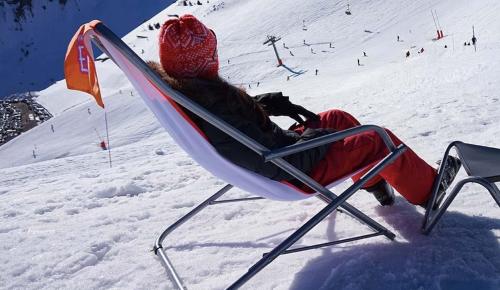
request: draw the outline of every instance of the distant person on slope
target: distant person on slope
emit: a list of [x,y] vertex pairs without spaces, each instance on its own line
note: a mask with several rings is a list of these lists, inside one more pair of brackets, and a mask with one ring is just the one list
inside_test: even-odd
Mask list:
[[[226,82],[218,74],[219,65],[218,60],[216,34],[192,16],[185,15],[178,19],[172,19],[165,22],[160,30],[159,43],[160,63],[149,62],[149,66],[162,76],[163,80],[174,88],[253,139],[270,149],[276,149],[360,125],[359,121],[346,112],[335,109],[316,114],[290,102],[288,97],[279,92],[269,93],[251,97],[245,91]],[[375,132],[367,132],[285,157],[287,161],[323,185],[327,185],[347,175],[358,172],[352,179],[357,180],[388,152],[383,141]],[[392,205],[394,201],[394,193],[389,184],[413,204],[425,206],[429,200],[433,183],[437,175],[436,170],[419,157],[409,148],[399,158],[366,184],[365,190],[373,193],[381,205]],[[186,110],[186,113],[205,134],[210,142],[220,154],[235,164],[274,180],[290,182],[307,191],[311,191],[273,163],[265,163],[262,158],[248,148],[205,121]],[[441,197],[453,179],[460,166],[458,159],[449,158],[446,167],[446,173],[439,190]],[[300,123],[286,130],[281,128],[270,120],[269,116],[288,116]],[[402,143],[393,133],[386,130],[397,146]]]

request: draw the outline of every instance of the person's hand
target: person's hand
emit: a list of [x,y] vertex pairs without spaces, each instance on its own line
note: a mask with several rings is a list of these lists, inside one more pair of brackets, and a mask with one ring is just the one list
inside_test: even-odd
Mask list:
[[319,116],[312,112],[299,105],[296,105],[290,102],[289,98],[285,96],[280,92],[276,92],[274,93],[269,93],[255,96],[254,98],[259,104],[269,115],[276,116],[286,116],[290,117],[296,121],[300,124],[304,124],[305,122],[303,118],[307,120],[315,121],[319,121]]
[[[290,110],[291,112],[288,116],[292,118],[298,122],[300,124],[305,126],[307,121],[308,122],[315,122],[320,120],[319,116],[316,114],[310,111],[299,105],[297,105],[291,104]],[[301,116],[305,117],[305,122],[304,120]]]

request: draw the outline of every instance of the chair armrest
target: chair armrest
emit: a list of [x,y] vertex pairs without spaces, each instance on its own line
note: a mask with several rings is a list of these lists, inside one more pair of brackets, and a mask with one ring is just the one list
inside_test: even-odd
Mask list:
[[341,140],[347,137],[363,133],[369,131],[374,131],[381,137],[388,149],[392,152],[396,151],[396,147],[387,133],[384,129],[378,126],[374,125],[362,125],[356,127],[333,133],[332,133],[297,144],[290,145],[285,147],[269,151],[263,153],[263,155],[265,162],[269,161],[274,159],[283,157],[306,150],[326,144]]

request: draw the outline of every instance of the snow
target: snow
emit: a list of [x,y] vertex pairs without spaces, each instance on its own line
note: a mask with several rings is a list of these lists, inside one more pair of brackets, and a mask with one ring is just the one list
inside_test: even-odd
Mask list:
[[[440,158],[449,142],[457,140],[500,148],[498,118],[500,94],[498,57],[500,40],[498,35],[500,2],[492,0],[475,1],[455,0],[350,1],[352,16],[345,15],[345,1],[251,1],[225,0],[222,9],[211,11],[211,7],[223,1],[211,1],[210,5],[187,7],[173,5],[152,18],[149,22],[162,22],[170,14],[193,13],[214,30],[218,37],[221,74],[231,82],[245,86],[250,94],[279,90],[290,96],[291,100],[317,112],[332,108],[340,108],[351,113],[364,123],[387,126],[431,164]],[[189,158],[162,129],[112,61],[97,64],[109,122],[113,167],[109,169],[107,152],[99,148],[99,136],[105,135],[104,114],[87,95],[67,90],[63,80],[42,91],[38,99],[55,117],[0,147],[0,285],[6,289],[101,289],[172,289],[172,285],[151,249],[161,231],[224,185]],[[424,212],[398,196],[395,206],[382,209],[369,194],[360,191],[348,201],[398,235],[393,242],[381,237],[279,257],[246,285],[248,289],[500,289],[500,227],[498,207],[486,190],[475,184],[463,189],[430,237],[419,234]],[[172,261],[190,289],[222,289],[239,277],[259,258],[310,218],[324,205],[315,198],[297,202],[254,201],[243,203],[214,205],[179,228],[167,243]],[[297,244],[309,245],[371,232],[341,212],[329,217]],[[123,38],[144,60],[157,59],[156,34],[143,24]],[[289,72],[277,67],[272,48],[262,45],[269,33],[282,36],[277,48],[286,65],[307,73],[286,80]],[[436,9],[446,37],[438,41],[430,40],[436,35],[429,9]],[[479,51],[462,44],[471,37],[471,25],[475,25]],[[228,197],[249,196],[236,188],[228,193]],[[292,121],[278,117],[277,122],[285,127]],[[293,52],[293,57],[282,46],[283,41]],[[421,47],[425,48],[424,54],[416,54]],[[301,30],[303,19],[308,31]],[[408,49],[412,57],[403,57]],[[396,35],[400,35],[402,42],[396,42]],[[31,150],[38,152],[34,160]],[[358,57],[364,66],[357,66]],[[149,38],[137,38],[138,33]]]

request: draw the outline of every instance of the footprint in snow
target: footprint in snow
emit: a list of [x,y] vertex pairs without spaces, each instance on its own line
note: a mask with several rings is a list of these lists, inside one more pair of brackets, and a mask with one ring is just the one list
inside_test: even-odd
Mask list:
[[425,137],[433,135],[437,132],[434,131],[427,131],[420,133],[417,135]]
[[119,184],[108,186],[102,187],[95,192],[94,196],[98,198],[111,198],[123,196],[133,197],[145,192],[146,190],[132,182],[124,184]]
[[68,215],[75,215],[80,213],[79,209],[73,208],[72,209],[68,209],[64,212]]
[[32,265],[18,265],[14,267],[15,268],[11,271],[11,275],[14,277],[17,277],[23,274],[32,267],[30,266]]
[[192,161],[188,160],[184,160],[182,161],[177,161],[176,164],[178,166],[185,166],[192,165],[193,163]]
[[78,252],[62,261],[57,264],[53,271],[55,275],[56,274],[62,274],[71,275],[81,270],[86,267],[94,266],[100,262],[109,251],[112,247],[106,242],[102,242],[91,245],[89,250],[84,252]]
[[129,220],[133,222],[138,221],[140,221],[148,219],[152,216],[151,215],[149,212],[145,211],[142,212],[134,214],[131,215]]
[[5,227],[0,227],[0,234],[8,233],[15,230],[19,229],[19,227],[17,226],[9,226]]
[[80,174],[80,178],[96,178],[100,176],[100,174],[98,173],[82,173],[84,174]]
[[20,214],[21,214],[21,212],[13,210],[8,210],[4,212],[3,215],[4,218],[11,218],[15,217]]
[[224,215],[224,219],[228,221],[231,220],[235,219],[242,216],[242,214],[241,210],[232,210],[234,211],[226,212]]
[[40,215],[44,215],[45,213],[49,213],[58,208],[62,206],[51,205],[49,206],[47,206],[39,208],[34,211],[34,213]]
[[172,206],[173,209],[190,208],[194,206],[196,204],[193,202],[186,202],[182,203],[177,203]]

